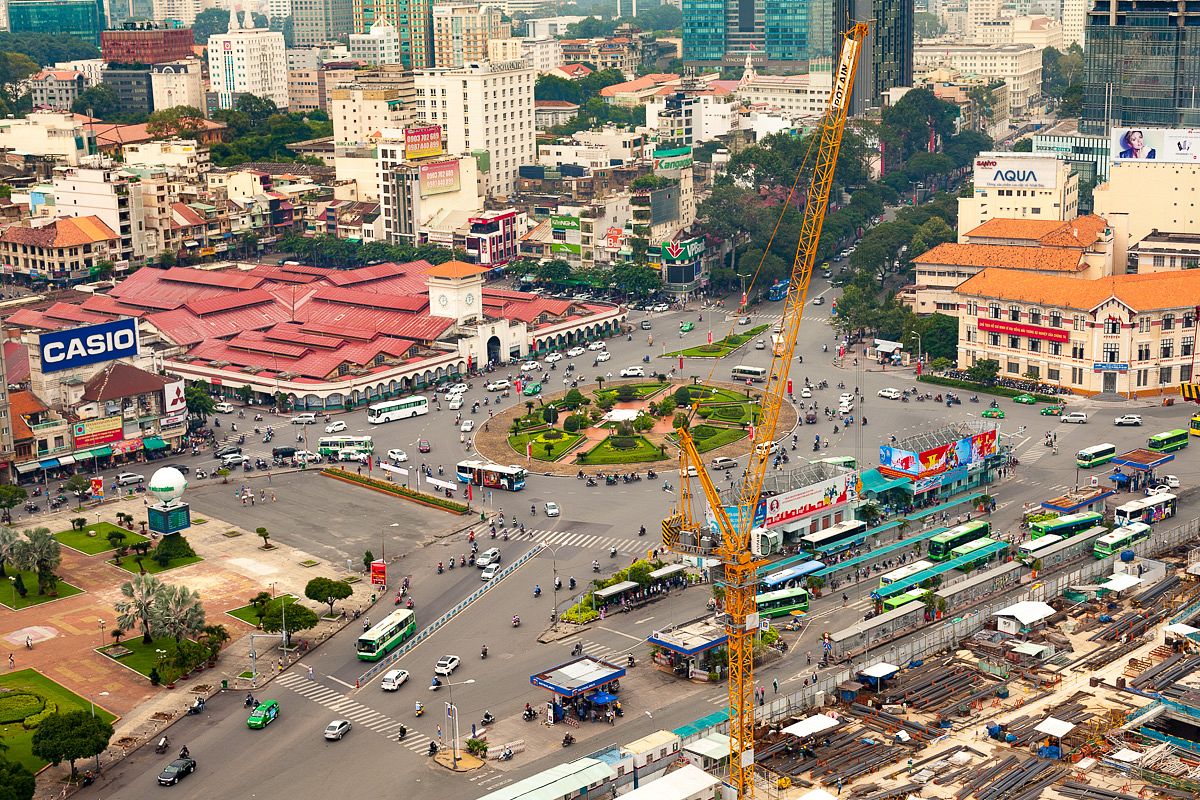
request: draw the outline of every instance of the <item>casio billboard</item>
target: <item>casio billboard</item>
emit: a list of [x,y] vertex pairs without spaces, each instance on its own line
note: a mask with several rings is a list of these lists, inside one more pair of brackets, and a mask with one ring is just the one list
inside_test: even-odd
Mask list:
[[127,318],[99,324],[42,334],[39,338],[39,348],[42,372],[49,373],[71,369],[91,364],[136,356],[138,352],[138,336],[136,319]]

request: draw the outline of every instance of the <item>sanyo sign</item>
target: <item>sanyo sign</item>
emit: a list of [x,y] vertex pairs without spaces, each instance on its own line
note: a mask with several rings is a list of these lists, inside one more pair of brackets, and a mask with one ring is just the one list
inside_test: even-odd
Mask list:
[[42,373],[49,373],[71,369],[91,364],[136,356],[138,352],[138,335],[136,319],[128,318],[89,326],[40,334],[39,347]]
[[1007,154],[985,153],[976,158],[974,173],[975,187],[980,188],[1053,189],[1057,186],[1058,166],[1058,159],[1051,155],[1044,157],[1012,157]]

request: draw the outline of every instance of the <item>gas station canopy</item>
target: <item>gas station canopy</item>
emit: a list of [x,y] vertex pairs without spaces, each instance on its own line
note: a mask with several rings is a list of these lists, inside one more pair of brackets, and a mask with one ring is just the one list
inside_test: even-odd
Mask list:
[[590,656],[584,656],[530,677],[531,684],[547,689],[560,696],[571,698],[579,697],[596,688],[607,684],[624,676],[626,670]]

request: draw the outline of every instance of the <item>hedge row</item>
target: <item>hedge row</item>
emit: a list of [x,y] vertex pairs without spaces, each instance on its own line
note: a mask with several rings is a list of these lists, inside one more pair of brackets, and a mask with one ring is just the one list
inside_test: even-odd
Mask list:
[[46,701],[40,696],[30,692],[14,691],[0,695],[0,724],[7,724],[25,720],[25,719],[42,711],[45,707]]
[[928,375],[922,375],[917,380],[932,384],[1004,397],[1013,397],[1024,394],[1029,394],[1040,402],[1057,404],[1065,401],[1063,397],[1058,397],[1000,386],[986,385],[958,379]]
[[24,729],[29,730],[34,730],[47,718],[52,715],[58,713],[57,705],[50,701],[42,711],[27,718],[22,722]]
[[469,509],[467,505],[442,497],[415,491],[407,487],[390,482],[359,475],[340,468],[331,467],[322,471],[326,474],[341,479],[363,485],[375,489],[443,508],[462,514],[468,513]]

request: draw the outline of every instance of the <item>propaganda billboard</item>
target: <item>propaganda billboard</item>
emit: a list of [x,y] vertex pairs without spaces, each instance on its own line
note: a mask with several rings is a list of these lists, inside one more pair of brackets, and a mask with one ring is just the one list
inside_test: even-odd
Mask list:
[[120,415],[106,417],[74,423],[72,426],[75,449],[81,449],[120,441],[123,437],[123,421]]
[[138,338],[137,321],[131,317],[92,325],[44,333],[39,336],[39,350],[42,373],[51,373],[118,359],[134,357],[138,354]]
[[908,477],[918,481],[949,471],[979,463],[996,453],[998,444],[996,429],[990,429],[956,441],[925,450],[917,454],[886,445],[880,446],[880,472],[895,477]]

